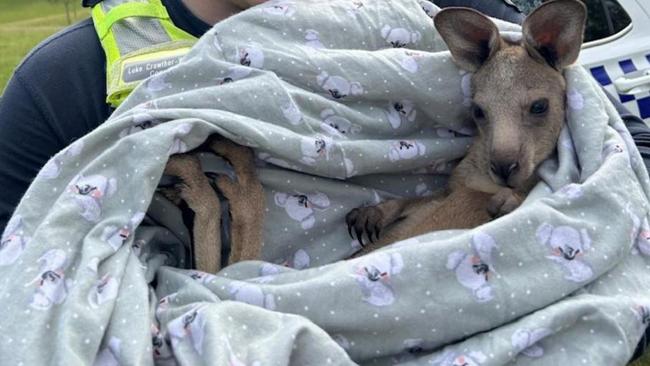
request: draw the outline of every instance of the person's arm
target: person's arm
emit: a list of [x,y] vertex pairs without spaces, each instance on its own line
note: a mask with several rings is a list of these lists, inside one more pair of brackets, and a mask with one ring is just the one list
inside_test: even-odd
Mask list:
[[52,155],[66,146],[50,125],[50,123],[36,101],[28,86],[23,83],[19,77],[14,76],[7,86],[0,104],[0,191],[0,232],[4,229],[13,211],[29,185],[40,169]]
[[103,122],[111,113],[105,102],[105,82],[104,55],[91,22],[87,20],[67,28],[44,41],[29,54],[16,70],[5,90],[0,103],[0,233],[4,229],[15,208],[36,175],[50,158],[78,138],[83,136]]

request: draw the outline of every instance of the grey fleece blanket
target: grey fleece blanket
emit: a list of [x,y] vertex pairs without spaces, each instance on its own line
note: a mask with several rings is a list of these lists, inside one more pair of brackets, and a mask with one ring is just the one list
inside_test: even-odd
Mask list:
[[[185,364],[252,365],[402,364],[461,365],[625,365],[650,319],[650,225],[648,221],[649,178],[627,131],[597,86],[579,66],[566,70],[569,116],[560,138],[557,154],[540,168],[542,180],[517,212],[472,230],[437,232],[413,238],[355,260],[341,261],[359,248],[348,236],[343,217],[352,208],[399,196],[427,195],[444,186],[451,168],[471,144],[473,130],[464,123],[470,94],[469,75],[455,67],[431,21],[435,6],[414,0],[270,1],[221,22],[204,36],[180,65],[145,81],[106,123],[54,157],[35,179],[3,235],[0,251],[0,365],[80,364],[113,365]],[[189,237],[177,210],[155,192],[169,155],[194,149],[214,132],[254,149],[260,161],[259,175],[268,196],[262,261],[238,263],[214,275],[187,270]],[[504,34],[516,37],[519,28],[499,22]]]

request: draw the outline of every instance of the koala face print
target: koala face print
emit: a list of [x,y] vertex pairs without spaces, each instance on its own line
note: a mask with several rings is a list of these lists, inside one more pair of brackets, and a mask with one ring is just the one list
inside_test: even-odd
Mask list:
[[634,153],[634,146],[636,146],[635,142],[630,133],[627,129],[624,124],[615,124],[614,127],[622,141],[621,147],[626,147],[622,150],[627,151],[627,157],[630,162],[628,165],[633,165],[635,166],[640,163],[638,155]]
[[176,362],[173,356],[173,353],[160,330],[157,326],[152,324],[151,329],[151,339],[153,351],[153,355],[156,365],[174,364],[175,366]]
[[422,59],[422,54],[418,52],[410,50],[403,50],[403,54],[399,62],[401,67],[405,70],[413,74],[418,72],[419,68],[418,60]]
[[234,66],[229,68],[227,75],[225,77],[217,78],[215,83],[218,85],[222,85],[237,81],[245,78],[252,73],[252,69],[251,68],[240,66]]
[[196,281],[201,283],[204,284],[208,284],[212,282],[217,278],[215,275],[208,273],[196,270],[192,270],[188,272],[189,277]]
[[393,362],[396,364],[406,363],[407,362],[416,360],[425,350],[432,349],[436,346],[435,345],[420,338],[413,339],[405,339],[403,342],[403,350],[398,354],[392,358]]
[[426,152],[425,146],[421,143],[417,141],[413,140],[401,140],[393,143],[390,148],[388,156],[390,161],[394,162],[402,160],[408,160],[413,159],[419,156],[424,156]]
[[115,178],[108,178],[101,175],[93,175],[86,177],[79,175],[72,180],[69,186],[69,191],[74,194],[74,199],[82,210],[80,215],[90,222],[98,222],[101,214],[101,208],[104,198],[112,196],[118,186]]
[[324,49],[325,47],[321,41],[320,39],[320,35],[318,31],[311,29],[309,29],[305,31],[305,45],[312,48],[317,49]]
[[646,329],[650,324],[650,307],[648,306],[638,305],[633,308],[633,309],[642,329]]
[[264,7],[261,9],[266,13],[275,16],[289,17],[293,16],[296,11],[295,5],[291,2],[285,1],[275,1]]
[[262,50],[254,46],[245,47],[239,48],[237,55],[237,62],[243,66],[261,69],[264,65],[264,54]]
[[323,132],[329,135],[334,137],[345,138],[353,134],[359,133],[361,129],[360,127],[352,124],[349,120],[345,118],[335,114],[334,110],[330,109],[326,109],[321,112],[321,117],[322,121],[321,128]]
[[327,195],[319,192],[305,194],[301,193],[291,194],[279,192],[274,195],[275,202],[278,207],[283,207],[290,218],[299,223],[304,230],[307,230],[313,227],[315,223],[315,215],[317,211],[325,211],[330,205],[330,201]]
[[359,82],[351,82],[340,76],[331,76],[326,72],[324,71],[318,75],[317,80],[318,84],[324,89],[331,98],[338,100],[343,99],[349,96],[361,95],[363,92],[363,88]]
[[401,254],[397,253],[388,254],[386,253],[377,253],[366,257],[354,266],[352,276],[360,287],[364,301],[372,305],[381,307],[391,305],[395,300],[395,294],[392,285],[392,277],[400,273],[404,267],[404,263]]
[[113,249],[117,251],[126,241],[132,234],[137,226],[138,226],[145,216],[144,212],[138,212],[133,216],[127,224],[120,228],[113,226],[108,226],[104,228],[102,236],[102,240],[108,243]]
[[59,249],[51,249],[42,255],[37,262],[40,264],[39,274],[28,284],[35,284],[36,288],[35,292],[30,303],[30,307],[41,310],[46,310],[56,304],[61,304],[66,297],[68,292],[69,284],[65,279],[65,271],[68,265],[68,260],[64,251]]
[[416,31],[411,31],[407,29],[403,28],[393,28],[388,25],[382,26],[381,33],[382,37],[394,48],[400,48],[408,46],[410,44],[414,44],[420,41],[422,37],[420,32]]
[[538,344],[540,340],[546,337],[552,333],[549,329],[543,328],[537,329],[519,329],[512,335],[511,340],[514,349],[519,353],[531,358],[537,358],[542,357],[544,353],[544,349]]
[[0,240],[0,266],[5,266],[14,263],[24,250],[30,238],[26,236],[23,230],[23,223],[22,216],[16,214],[10,219]]
[[395,102],[389,102],[386,112],[387,117],[390,124],[393,129],[400,128],[404,124],[415,121],[416,116],[417,112],[415,108],[414,103],[408,100],[403,100]]
[[265,294],[260,286],[253,284],[240,281],[234,281],[229,286],[229,291],[232,300],[242,302],[271,310],[274,310],[276,306],[273,294]]
[[318,135],[312,138],[303,138],[301,141],[301,150],[303,155],[300,161],[307,165],[315,165],[318,160],[322,159],[329,160],[329,152],[331,147],[333,143],[331,138],[327,136],[322,135]]
[[563,258],[564,260],[571,261],[584,254],[582,239],[577,230],[566,226],[563,227],[554,228],[548,243],[552,249],[554,255]]
[[637,236],[636,241],[636,248],[641,255],[646,256],[650,256],[650,226],[647,219],[648,218],[644,218],[643,223]]
[[283,265],[290,268],[301,270],[309,267],[311,260],[309,255],[304,249],[299,249],[294,253],[290,259],[285,260],[282,264]]
[[204,329],[206,321],[202,306],[197,306],[175,319],[169,322],[167,326],[173,349],[180,343],[187,340],[191,342],[193,348],[197,354],[201,355],[203,350],[203,342],[205,335]]
[[178,295],[177,293],[172,293],[168,295],[163,297],[159,300],[155,310],[156,317],[160,318],[165,312],[169,310],[171,303],[175,301]]
[[606,159],[616,154],[620,154],[624,152],[625,152],[625,150],[622,143],[619,143],[616,139],[612,139],[605,142],[602,153],[603,159]]
[[423,10],[426,14],[426,15],[432,19],[433,19],[439,10],[434,4],[428,1],[425,1],[421,0],[419,2]]
[[493,238],[487,234],[479,232],[473,236],[472,241],[473,251],[469,253],[461,250],[454,251],[448,257],[447,268],[455,271],[456,277],[460,284],[470,290],[475,298],[479,302],[486,302],[493,299],[490,277],[494,269],[491,253],[497,246]]
[[119,286],[118,282],[113,277],[109,275],[105,275],[92,287],[88,295],[88,301],[91,307],[95,309],[103,304],[108,302],[116,298],[118,294]]
[[123,138],[129,135],[137,133],[154,127],[162,123],[163,121],[154,117],[149,113],[140,113],[133,115],[132,120],[131,126],[120,132],[119,137]]
[[569,226],[559,226],[555,227],[545,223],[539,227],[536,234],[538,241],[549,249],[550,253],[547,258],[559,264],[564,268],[566,273],[565,279],[575,282],[584,282],[593,276],[593,272],[590,266],[582,260],[591,246],[591,239],[585,229],[578,230]]

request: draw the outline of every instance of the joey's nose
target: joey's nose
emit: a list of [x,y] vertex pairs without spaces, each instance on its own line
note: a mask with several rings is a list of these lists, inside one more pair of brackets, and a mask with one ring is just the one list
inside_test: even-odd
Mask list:
[[491,161],[490,168],[493,174],[503,180],[503,182],[507,184],[509,178],[518,171],[519,167],[518,162],[504,161]]

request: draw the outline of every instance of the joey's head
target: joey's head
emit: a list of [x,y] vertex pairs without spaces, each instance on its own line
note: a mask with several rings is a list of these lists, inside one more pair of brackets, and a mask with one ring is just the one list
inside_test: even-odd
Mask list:
[[480,163],[490,177],[496,184],[513,188],[524,188],[534,179],[536,167],[554,151],[565,117],[565,81],[561,71],[576,61],[582,43],[586,12],[585,6],[577,0],[552,0],[541,5],[526,18],[523,25],[521,41],[515,42],[502,38],[495,24],[483,14],[468,8],[448,8],[441,11],[435,17],[435,26],[448,46],[455,62],[459,67],[472,73],[472,92],[473,104],[471,113],[479,130],[477,143],[483,157]]

